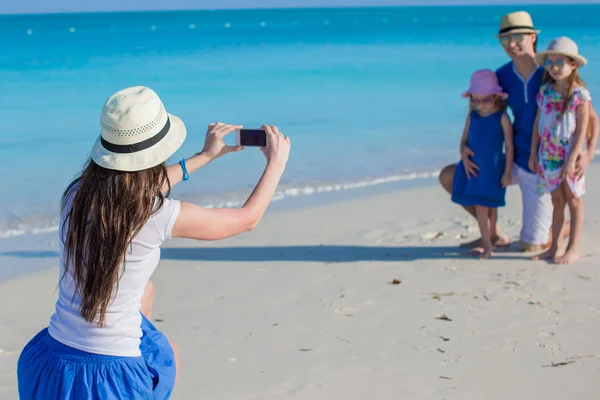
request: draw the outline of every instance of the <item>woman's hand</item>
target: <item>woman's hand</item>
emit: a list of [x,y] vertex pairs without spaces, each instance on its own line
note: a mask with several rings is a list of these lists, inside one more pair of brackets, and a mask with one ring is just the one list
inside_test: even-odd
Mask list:
[[[218,240],[234,236],[238,234],[252,229],[256,226],[263,216],[274,195],[288,159],[290,150],[290,140],[282,135],[275,126],[263,126],[267,136],[267,145],[261,149],[267,160],[268,164],[260,180],[250,195],[248,199],[241,208],[203,208],[191,203],[183,202],[179,215],[173,227],[172,236],[201,240]],[[223,132],[238,128],[233,126],[219,130],[215,129],[214,136],[218,138],[224,136]],[[218,142],[214,149],[222,148],[218,154],[225,154],[227,145],[219,147]],[[219,139],[210,139],[217,142]]]
[[202,153],[209,157],[212,161],[213,160],[225,154],[238,151],[243,150],[243,146],[229,146],[224,143],[223,138],[228,134],[243,127],[239,125],[233,125],[225,124],[218,122],[214,124],[210,124],[206,133],[206,137],[204,146]]
[[260,128],[266,131],[267,143],[266,147],[262,147],[261,149],[268,163],[279,163],[285,165],[288,161],[291,145],[289,137],[285,137],[278,129],[276,126],[264,125]]

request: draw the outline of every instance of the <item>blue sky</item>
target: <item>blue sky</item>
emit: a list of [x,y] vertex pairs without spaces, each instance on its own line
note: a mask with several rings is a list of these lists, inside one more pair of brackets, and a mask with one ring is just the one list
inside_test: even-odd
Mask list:
[[167,0],[70,0],[1,0],[0,5],[0,14],[27,13],[83,12],[106,11],[164,10],[191,9],[218,9],[241,8],[267,8],[298,7],[361,6],[439,5],[470,4],[542,4],[575,3],[583,4],[600,3],[600,0],[488,0],[484,2],[476,0]]

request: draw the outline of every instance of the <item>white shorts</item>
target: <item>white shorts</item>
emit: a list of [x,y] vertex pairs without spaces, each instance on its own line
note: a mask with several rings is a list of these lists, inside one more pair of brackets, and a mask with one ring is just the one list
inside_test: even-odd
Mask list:
[[549,235],[552,222],[553,207],[550,193],[539,194],[537,186],[537,175],[514,164],[512,171],[512,184],[517,184],[521,190],[523,214],[522,219],[522,227],[520,235],[521,241],[531,245],[537,245],[546,244],[549,239]]

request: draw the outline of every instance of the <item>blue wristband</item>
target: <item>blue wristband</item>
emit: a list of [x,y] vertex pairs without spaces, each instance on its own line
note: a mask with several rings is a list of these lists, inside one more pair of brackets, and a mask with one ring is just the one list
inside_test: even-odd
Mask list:
[[179,163],[181,165],[183,172],[183,181],[187,181],[189,178],[189,174],[187,170],[186,164],[186,160],[185,159],[181,159]]

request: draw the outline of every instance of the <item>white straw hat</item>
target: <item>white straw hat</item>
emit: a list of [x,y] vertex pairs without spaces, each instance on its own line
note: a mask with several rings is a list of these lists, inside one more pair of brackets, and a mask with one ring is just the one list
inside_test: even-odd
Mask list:
[[514,34],[518,33],[527,34],[536,34],[540,33],[540,30],[535,30],[532,19],[529,13],[525,11],[518,11],[512,13],[506,14],[502,17],[498,34],[496,37],[500,37]]
[[183,143],[186,136],[186,129],[184,123],[177,117],[167,113],[158,95],[151,89],[141,86],[124,89],[110,96],[105,103],[101,115],[101,134],[94,145],[91,154],[93,161],[100,166],[111,170],[128,171],[139,171],[154,167],[166,161]]
[[571,39],[567,37],[563,36],[551,41],[546,51],[539,52],[535,55],[535,59],[538,64],[543,65],[546,55],[560,55],[568,57],[574,60],[581,67],[587,64],[587,59],[579,54],[578,47],[576,43]]

